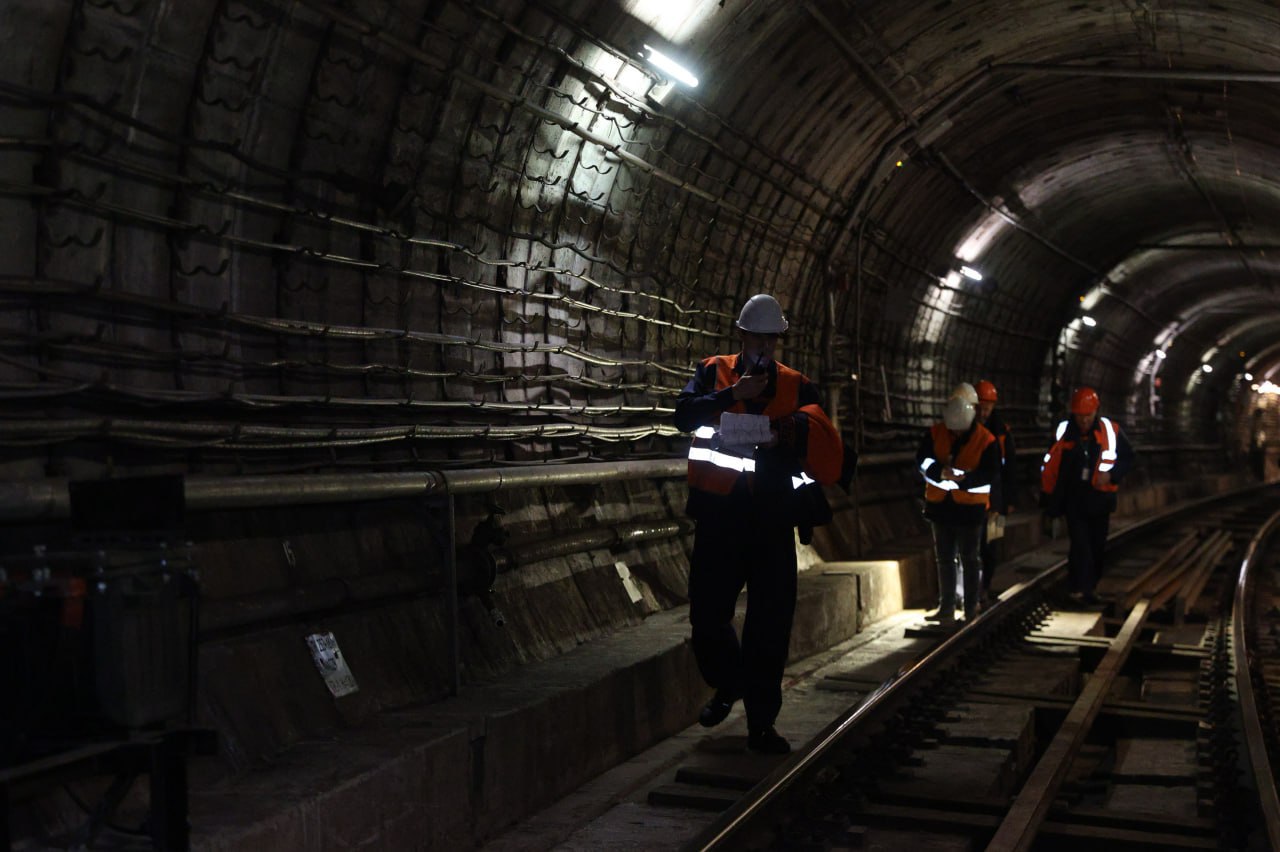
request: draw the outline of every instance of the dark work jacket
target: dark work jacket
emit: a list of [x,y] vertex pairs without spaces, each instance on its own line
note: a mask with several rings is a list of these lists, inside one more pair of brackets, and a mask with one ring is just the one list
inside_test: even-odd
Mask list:
[[1013,503],[1017,495],[1016,445],[1013,434],[997,413],[993,412],[983,424],[992,434],[1001,448],[1001,462],[1000,473],[992,483],[991,502],[991,509],[1007,516],[1010,503]]

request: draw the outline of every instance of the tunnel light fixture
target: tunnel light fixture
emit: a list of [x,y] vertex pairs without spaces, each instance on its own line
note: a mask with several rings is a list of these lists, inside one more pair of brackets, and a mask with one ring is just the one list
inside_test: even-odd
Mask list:
[[1167,358],[1167,354],[1164,349],[1159,349],[1154,352],[1156,358],[1160,360]]
[[1212,366],[1208,364],[1202,364],[1201,368],[1204,373],[1208,374],[1213,372]]
[[1088,315],[1083,315],[1081,319],[1082,324],[1088,327],[1092,328],[1097,326],[1097,321],[1092,317]]
[[699,84],[698,78],[682,65],[646,43],[643,47],[646,52],[648,62],[671,78],[691,88],[696,88]]
[[975,282],[984,280],[981,272],[967,265],[962,265],[959,270],[960,274],[966,278]]
[[1250,381],[1250,383],[1253,379],[1253,375],[1249,372],[1246,372],[1243,377],[1246,381]]

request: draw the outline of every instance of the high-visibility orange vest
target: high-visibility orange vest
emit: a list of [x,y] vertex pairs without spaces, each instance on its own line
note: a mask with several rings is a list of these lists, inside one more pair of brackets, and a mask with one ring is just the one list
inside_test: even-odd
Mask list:
[[996,439],[982,424],[975,425],[972,434],[953,459],[952,454],[954,441],[950,430],[942,423],[935,423],[930,430],[935,455],[934,459],[926,459],[920,468],[925,475],[925,498],[927,502],[936,503],[943,502],[949,494],[956,504],[989,507],[991,487],[990,483],[967,489],[962,482],[929,479],[926,470],[935,462],[969,474],[977,469],[986,450]]
[[[1090,483],[1093,488],[1101,492],[1115,492],[1119,490],[1117,484],[1109,482],[1104,484],[1098,481],[1098,474],[1112,471],[1117,460],[1117,426],[1107,417],[1098,416],[1093,427],[1094,438],[1099,444],[1100,451],[1092,473]],[[1074,448],[1076,441],[1062,440],[1069,421],[1063,419],[1056,429],[1055,442],[1044,457],[1041,472],[1041,489],[1048,494],[1052,494],[1057,485],[1062,454],[1067,450]]]
[[[799,391],[804,378],[799,372],[775,361],[777,376],[774,397],[767,402],[762,414],[773,420],[801,411],[807,415],[809,425],[806,453],[800,464],[805,474],[821,484],[834,484],[839,478],[843,461],[843,445],[838,432],[819,405],[799,406]],[[688,482],[690,487],[715,494],[726,495],[732,492],[740,477],[745,476],[749,489],[754,481],[755,459],[734,455],[712,445],[719,423],[718,415],[714,422],[697,428],[689,451]],[[733,367],[738,356],[720,355],[706,359],[703,363],[715,362],[716,368],[716,391],[734,385],[739,377]],[[736,401],[727,411],[734,413],[747,413],[747,407],[743,401]]]

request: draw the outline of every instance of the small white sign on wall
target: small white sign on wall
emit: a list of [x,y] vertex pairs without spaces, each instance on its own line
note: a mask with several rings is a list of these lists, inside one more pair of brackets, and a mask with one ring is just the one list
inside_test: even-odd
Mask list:
[[622,561],[615,561],[615,568],[632,603],[638,603],[643,600],[643,595],[632,576],[626,563]]
[[317,668],[324,679],[328,688],[334,697],[341,697],[358,691],[358,686],[340,650],[335,636],[331,632],[308,635],[305,639]]

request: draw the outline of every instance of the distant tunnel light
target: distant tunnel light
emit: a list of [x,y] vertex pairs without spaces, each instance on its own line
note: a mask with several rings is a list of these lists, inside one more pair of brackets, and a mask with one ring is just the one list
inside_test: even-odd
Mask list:
[[1097,321],[1092,317],[1088,315],[1081,316],[1081,322],[1086,326],[1091,328],[1097,326]]
[[699,80],[687,69],[674,60],[647,44],[643,47],[648,53],[648,60],[651,64],[677,81],[691,88],[696,88],[699,84]]
[[1163,349],[1159,350],[1155,350],[1155,357],[1160,360],[1167,358],[1167,353]]
[[1201,370],[1206,374],[1214,372],[1212,366],[1208,364],[1202,364]]
[[983,276],[981,272],[971,267],[965,265],[960,267],[960,272],[964,277],[974,281],[983,281]]
[[1253,380],[1253,376],[1251,372],[1247,372],[1245,373],[1244,374],[1244,379],[1251,382]]

